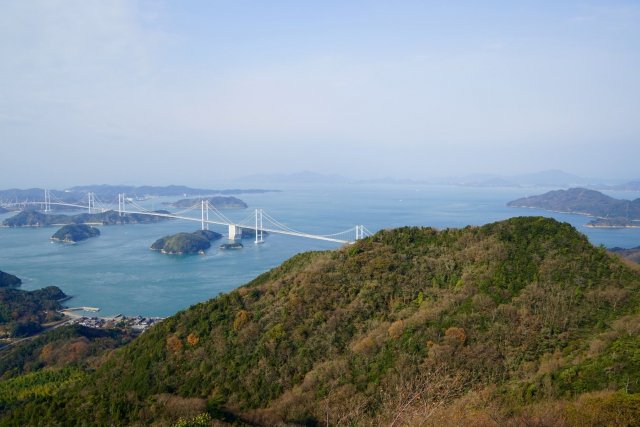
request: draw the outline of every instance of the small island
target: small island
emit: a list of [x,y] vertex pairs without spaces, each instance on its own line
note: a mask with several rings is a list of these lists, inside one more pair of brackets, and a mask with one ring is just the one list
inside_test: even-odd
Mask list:
[[85,224],[70,224],[62,227],[51,237],[52,240],[67,243],[76,243],[90,238],[99,236],[100,232],[97,228],[89,226]]
[[555,212],[579,214],[597,218],[586,225],[595,228],[631,228],[640,227],[640,199],[632,200],[622,200],[611,197],[597,191],[583,188],[573,188],[566,190],[557,190],[534,196],[522,198],[509,202],[507,206],[542,209]]
[[204,201],[209,203],[217,209],[244,209],[249,206],[243,201],[235,197],[229,196],[214,196],[216,197],[200,198],[194,198],[182,199],[172,203],[170,203],[171,206],[179,208],[188,208],[194,206],[198,206]]
[[0,288],[7,287],[16,287],[21,285],[22,284],[22,280],[16,276],[13,275],[2,271],[0,271]]
[[192,233],[179,233],[161,238],[157,240],[151,245],[150,249],[165,254],[179,255],[190,254],[204,254],[206,250],[211,247],[211,242],[221,238],[222,234],[207,230],[199,230]]
[[220,249],[225,250],[232,250],[239,249],[243,248],[243,244],[238,242],[234,242],[236,243],[229,243],[220,245]]

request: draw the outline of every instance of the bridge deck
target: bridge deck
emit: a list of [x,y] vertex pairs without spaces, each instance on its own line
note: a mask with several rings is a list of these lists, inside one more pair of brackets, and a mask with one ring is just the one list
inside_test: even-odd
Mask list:
[[254,226],[231,223],[220,221],[210,220],[199,218],[189,217],[178,215],[147,212],[133,211],[127,211],[126,213],[147,215],[170,218],[178,219],[214,225],[230,226],[232,225],[244,229],[250,229],[255,231],[260,230],[269,233],[301,237],[343,244],[352,243],[352,241],[310,234],[308,233],[296,232],[266,228],[257,228]]
[[[317,235],[302,232],[259,227],[248,225],[238,224],[230,222],[206,219],[174,214],[168,214],[146,211],[123,211],[123,213],[145,215],[184,220],[206,224],[226,226],[234,226],[243,229],[247,229],[256,231],[260,230],[268,233],[300,237],[342,244],[349,244],[354,242],[351,240],[345,240],[327,236]],[[40,201],[22,202],[0,204],[0,206],[9,207],[32,205],[46,205],[47,202]],[[49,205],[64,206],[85,209],[89,209],[89,206],[85,206],[77,204],[62,202],[48,202]],[[104,212],[106,209],[100,209]]]

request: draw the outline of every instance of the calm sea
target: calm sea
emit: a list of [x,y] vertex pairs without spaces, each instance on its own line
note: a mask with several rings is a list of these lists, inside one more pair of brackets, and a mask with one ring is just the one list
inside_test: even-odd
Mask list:
[[[155,224],[107,226],[101,227],[101,236],[75,245],[52,243],[49,239],[57,228],[0,228],[0,269],[23,278],[22,289],[31,290],[54,284],[73,297],[68,306],[92,306],[101,308],[100,315],[114,315],[120,313],[127,315],[167,316],[243,284],[299,252],[336,248],[337,244],[287,236],[269,235],[263,245],[254,245],[251,240],[245,240],[243,250],[223,251],[216,248],[226,240],[216,241],[206,255],[178,256],[163,255],[149,250],[149,246],[157,239],[168,234],[199,229],[199,223],[173,220]],[[541,193],[546,190],[507,188],[470,188],[447,186],[346,185],[284,188],[282,192],[239,196],[250,206],[247,210],[223,211],[229,218],[239,221],[251,214],[253,208],[262,208],[272,216],[289,227],[314,234],[329,234],[362,224],[372,231],[405,225],[420,225],[441,228],[483,224],[515,216],[532,215],[550,216],[573,225],[594,243],[607,246],[634,247],[640,245],[640,229],[592,229],[584,227],[588,219],[581,216],[507,207],[505,203],[516,198]],[[165,209],[162,198],[145,201],[147,208]],[[609,193],[614,197],[630,199],[640,197],[639,193]],[[0,220],[12,215],[0,215]]]

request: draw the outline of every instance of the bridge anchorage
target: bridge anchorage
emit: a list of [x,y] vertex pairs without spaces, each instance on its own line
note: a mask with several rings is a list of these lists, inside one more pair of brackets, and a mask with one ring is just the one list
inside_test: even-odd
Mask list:
[[[210,225],[226,226],[228,231],[228,239],[233,240],[241,238],[243,234],[243,230],[254,236],[254,243],[259,244],[263,243],[265,234],[276,234],[292,236],[343,244],[350,244],[373,234],[362,224],[337,233],[321,235],[296,230],[275,219],[262,209],[257,209],[242,221],[237,222],[233,221],[224,215],[206,199],[199,201],[192,206],[175,213],[168,213],[152,211],[139,205],[132,199],[121,193],[117,199],[117,209],[118,215],[135,214],[177,219],[201,223],[202,230],[208,230]],[[100,201],[93,192],[87,193],[87,204],[73,203],[54,198],[49,190],[44,190],[44,200],[16,202],[0,204],[0,206],[24,208],[31,205],[38,206],[46,212],[52,212],[52,206],[57,206],[87,209],[89,213],[112,211],[116,205],[115,201],[105,203]],[[199,217],[192,215],[200,209]]]

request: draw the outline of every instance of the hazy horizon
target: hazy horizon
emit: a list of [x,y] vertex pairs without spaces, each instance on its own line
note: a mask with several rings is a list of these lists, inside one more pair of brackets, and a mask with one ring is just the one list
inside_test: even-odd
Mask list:
[[482,173],[508,176],[557,169],[583,177],[637,180],[640,151],[640,4],[633,1],[589,2],[460,2],[453,5],[428,1],[296,3],[292,2],[138,1],[28,0],[0,2],[0,134],[3,163],[0,173],[0,187],[65,187],[89,183],[212,186],[248,175],[266,173],[292,173],[307,170],[365,180],[388,177],[417,180]]

